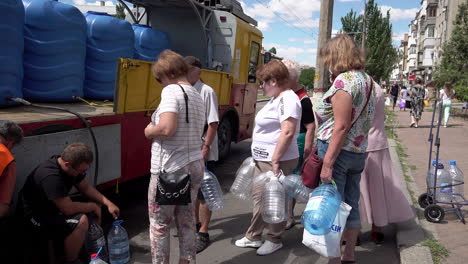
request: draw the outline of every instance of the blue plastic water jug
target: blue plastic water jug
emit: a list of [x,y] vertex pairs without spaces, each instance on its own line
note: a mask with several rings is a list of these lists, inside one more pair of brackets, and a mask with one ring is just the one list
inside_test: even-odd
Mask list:
[[86,52],[86,22],[82,13],[74,6],[51,0],[23,0],[25,12],[24,39],[25,43],[24,60],[24,73],[23,92],[25,98],[34,101],[54,102],[71,101],[77,96],[83,97],[84,67]]
[[84,93],[86,98],[102,100],[107,99],[112,100],[114,96],[114,92],[116,84],[117,64],[119,58],[133,58],[134,40],[134,33],[131,24],[124,20],[115,18],[105,13],[88,11],[85,15],[87,23],[87,42],[86,65],[86,76],[84,86]]
[[157,30],[145,25],[135,24],[131,27],[133,27],[135,37],[134,52],[134,58],[136,59],[148,61],[155,61],[158,57],[161,52],[166,49],[170,49],[170,44],[168,34]]
[[130,258],[128,235],[125,229],[120,225],[124,222],[121,220],[113,221],[113,225],[108,235],[109,259],[111,264],[124,264],[129,262]]
[[342,200],[341,195],[333,184],[322,184],[311,193],[309,201],[307,204],[302,217],[302,221],[304,226],[308,232],[314,235],[325,235],[330,231]]
[[10,105],[13,104],[4,97],[22,97],[23,64],[22,57],[23,59],[24,41],[23,36],[24,10],[23,3],[19,0],[9,0],[0,2],[0,30],[0,56],[2,63],[0,63],[0,107]]

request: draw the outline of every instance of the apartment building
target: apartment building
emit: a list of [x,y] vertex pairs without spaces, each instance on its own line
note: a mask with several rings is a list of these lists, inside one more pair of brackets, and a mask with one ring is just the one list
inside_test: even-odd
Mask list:
[[435,42],[434,55],[434,63],[437,65],[440,61],[442,48],[444,43],[448,42],[452,34],[454,28],[453,24],[458,13],[458,8],[460,4],[464,2],[464,0],[438,0],[438,7],[436,17],[436,22],[435,33],[437,37]]

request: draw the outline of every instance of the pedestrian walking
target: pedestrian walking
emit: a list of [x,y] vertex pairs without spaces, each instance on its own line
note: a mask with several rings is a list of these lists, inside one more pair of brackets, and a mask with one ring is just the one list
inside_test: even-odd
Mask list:
[[[287,176],[296,168],[299,155],[297,140],[300,128],[301,112],[301,104],[298,97],[290,88],[288,84],[290,80],[288,70],[284,64],[277,60],[273,60],[258,69],[256,74],[265,95],[272,97],[268,103],[259,111],[256,117],[251,146],[252,156],[255,161],[255,177],[264,172],[271,171],[278,177],[281,171]],[[250,225],[244,237],[236,241],[235,245],[242,248],[249,247],[258,248],[257,255],[268,255],[278,250],[283,247],[282,241],[282,236],[285,230],[286,221],[275,224],[268,224],[264,222],[261,215],[263,203],[262,198],[262,194],[264,187],[264,183],[260,183],[252,186],[253,210],[253,214]],[[262,243],[262,234],[265,227],[268,227],[268,231],[266,241]]]
[[320,100],[316,109],[316,116],[319,127],[317,134],[318,142],[318,154],[323,160],[323,165],[320,177],[325,183],[334,180],[344,202],[352,207],[346,223],[343,239],[347,242],[341,258],[334,258],[329,260],[329,264],[342,263],[355,263],[355,245],[361,226],[358,204],[360,195],[360,184],[361,173],[364,168],[367,145],[367,138],[374,112],[374,94],[372,90],[374,82],[370,76],[364,72],[365,62],[360,49],[348,35],[340,34],[330,40],[320,51],[320,57],[332,73],[332,85]]
[[[290,78],[289,86],[296,94],[299,98],[301,103],[302,111],[299,134],[297,140],[299,151],[299,158],[297,166],[292,173],[296,174],[300,173],[303,162],[311,152],[313,145],[315,133],[315,121],[312,103],[305,89],[298,83],[300,72],[300,68],[299,64],[291,60],[286,60],[282,61],[288,69]],[[292,228],[295,224],[294,216],[295,200],[294,198],[289,201],[290,205],[288,207],[289,211],[288,213],[290,217],[286,225],[286,230]]]
[[365,168],[361,176],[360,187],[360,204],[361,219],[372,225],[371,238],[376,244],[381,244],[385,239],[381,228],[391,223],[403,222],[414,217],[413,211],[402,190],[400,175],[397,175],[393,169],[392,162],[389,151],[387,137],[385,131],[385,97],[380,88],[377,84],[375,87],[375,112],[371,127],[369,131],[367,150],[366,151],[367,155]]
[[393,103],[392,111],[394,111],[395,107],[398,102],[398,97],[400,93],[400,88],[397,82],[394,82],[394,84],[391,88],[390,94],[392,99]]
[[[197,90],[192,86],[186,77],[189,71],[189,67],[180,55],[165,49],[152,67],[152,72],[157,81],[164,86],[161,95],[161,101],[157,109],[151,117],[151,121],[145,129],[145,136],[152,140],[151,155],[151,178],[148,190],[148,206],[150,225],[149,231],[151,243],[152,264],[169,264],[170,248],[170,229],[173,218],[177,227],[179,239],[179,264],[185,264],[196,261],[196,232],[195,227],[194,204],[203,175],[204,167],[203,157],[200,148],[202,144],[201,136],[205,122],[205,108],[203,100]],[[165,195],[168,190],[179,195]]]
[[[203,140],[203,144],[201,148],[204,161],[208,164],[218,160],[218,143],[217,130],[219,121],[218,108],[218,102],[216,94],[212,88],[206,84],[202,82],[200,78],[201,74],[202,64],[198,58],[192,56],[188,56],[183,59],[190,67],[189,69],[188,80],[202,97],[205,108],[205,126],[202,138]],[[212,214],[207,205],[201,189],[199,189],[195,208],[195,214],[197,235],[196,240],[197,254],[207,248],[210,242],[208,231],[208,229]]]
[[448,122],[450,117],[450,113],[452,105],[452,98],[453,98],[455,94],[455,90],[452,88],[452,84],[448,82],[447,81],[444,85],[443,90],[442,88],[439,92],[439,97],[442,101],[442,106],[444,110],[444,125],[445,129],[448,125]]
[[417,128],[422,115],[423,106],[425,95],[425,90],[423,86],[422,85],[422,81],[420,78],[416,78],[415,82],[416,84],[412,87],[410,91],[411,107],[410,116],[411,114],[411,122],[410,127],[415,127]]

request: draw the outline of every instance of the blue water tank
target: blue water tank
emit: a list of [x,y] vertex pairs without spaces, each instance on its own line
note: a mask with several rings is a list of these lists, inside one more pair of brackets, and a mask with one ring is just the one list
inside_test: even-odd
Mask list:
[[102,100],[107,99],[113,100],[116,80],[118,58],[133,58],[134,34],[131,24],[127,21],[115,18],[106,13],[94,12],[87,12],[85,16],[88,24],[87,37],[86,76],[84,90],[86,98]]
[[86,21],[82,13],[74,6],[51,0],[23,0],[25,11],[25,22],[24,29],[25,39],[23,92],[25,98],[33,101],[54,102],[72,101],[74,96],[83,96],[84,68],[86,53]]
[[23,34],[24,14],[24,8],[21,0],[2,0],[0,3],[0,27],[0,56],[1,60],[0,67],[0,106],[6,106],[12,104],[4,98],[6,97],[22,97],[23,63],[22,59],[24,46]]
[[133,27],[135,38],[134,53],[135,51],[134,58],[136,59],[148,61],[155,61],[158,57],[161,52],[166,49],[170,49],[169,37],[167,33],[156,30],[146,25],[134,24]]

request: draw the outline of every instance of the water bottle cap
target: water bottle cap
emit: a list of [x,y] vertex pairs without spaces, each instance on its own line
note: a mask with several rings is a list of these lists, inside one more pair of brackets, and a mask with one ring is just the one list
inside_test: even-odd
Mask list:
[[455,160],[453,160],[448,163],[451,165],[457,165]]
[[113,226],[120,226],[123,222],[123,220],[117,220],[113,222]]
[[432,162],[433,166],[435,164],[437,164],[437,162],[438,161],[434,160]]
[[91,254],[91,258],[92,260],[97,258],[97,254],[95,253],[93,254]]

